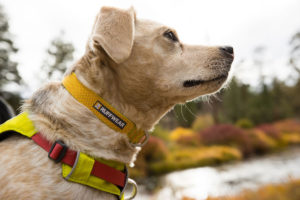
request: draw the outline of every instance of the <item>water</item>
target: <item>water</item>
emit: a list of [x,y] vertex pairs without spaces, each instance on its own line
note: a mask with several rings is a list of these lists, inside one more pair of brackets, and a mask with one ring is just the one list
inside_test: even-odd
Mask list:
[[183,196],[191,197],[200,200],[205,199],[209,196],[231,195],[239,192],[245,189],[255,189],[262,185],[270,183],[278,183],[286,181],[292,178],[300,178],[300,147],[293,148],[281,153],[253,159],[237,163],[229,164],[218,167],[203,167],[176,172],[170,173],[160,178],[161,185],[164,185],[159,191],[153,194],[147,193],[144,186],[139,186],[139,192],[136,200],[181,200]]

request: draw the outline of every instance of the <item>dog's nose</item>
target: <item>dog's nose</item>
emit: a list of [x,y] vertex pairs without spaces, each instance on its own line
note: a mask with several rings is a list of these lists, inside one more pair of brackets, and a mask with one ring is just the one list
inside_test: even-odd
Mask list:
[[233,47],[229,46],[224,46],[219,48],[220,50],[233,56],[234,54]]

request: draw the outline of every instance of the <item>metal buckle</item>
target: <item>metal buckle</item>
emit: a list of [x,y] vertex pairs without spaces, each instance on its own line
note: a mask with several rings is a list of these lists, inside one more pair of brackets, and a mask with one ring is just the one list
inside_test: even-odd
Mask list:
[[132,190],[131,195],[132,196],[128,197],[123,198],[126,200],[130,200],[134,199],[137,194],[138,190],[136,182],[132,179],[128,178],[128,183],[132,185],[133,186],[133,190]]
[[134,147],[142,147],[148,142],[149,138],[149,133],[147,132],[145,132],[144,137],[143,136],[142,141],[139,141],[141,142],[134,144],[136,143],[129,143]]
[[131,196],[130,197],[126,197],[123,199],[128,200],[132,200],[134,197],[135,199],[135,197],[137,193],[137,185],[135,181],[127,177],[129,177],[129,174],[127,166],[125,166],[125,173],[126,175],[125,184],[122,190],[121,191],[119,198],[120,200],[125,191],[125,189],[129,183],[130,184],[133,185],[133,189],[131,193]]
[[[60,162],[64,157],[66,154],[68,149],[67,145],[63,143],[64,142],[60,140],[56,140],[52,145],[48,154],[48,157],[56,163]],[[60,151],[58,157],[55,159],[50,156],[52,152],[57,144],[62,146],[63,149]]]

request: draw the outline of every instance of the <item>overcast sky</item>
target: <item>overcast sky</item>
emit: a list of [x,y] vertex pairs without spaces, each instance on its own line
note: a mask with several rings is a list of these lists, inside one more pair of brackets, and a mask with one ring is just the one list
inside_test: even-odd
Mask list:
[[[18,63],[21,74],[32,92],[39,86],[38,76],[40,68],[46,55],[46,50],[51,40],[63,30],[67,41],[72,42],[76,48],[75,59],[80,57],[83,53],[87,39],[96,15],[102,6],[107,5],[123,8],[127,8],[133,5],[136,10],[138,18],[145,18],[160,22],[176,29],[182,42],[191,44],[212,45],[233,45],[236,58],[233,65],[235,74],[246,83],[257,84],[259,72],[269,77],[277,77],[281,79],[287,79],[291,73],[290,67],[287,65],[289,49],[288,43],[293,34],[300,30],[300,0],[188,0],[84,0],[0,0],[9,18],[10,32],[14,35],[16,46],[20,49],[15,58]],[[254,55],[253,50],[259,46],[265,46],[266,50],[262,56],[265,62],[263,69],[253,68],[252,61]],[[246,60],[242,66],[238,67],[241,60]]]

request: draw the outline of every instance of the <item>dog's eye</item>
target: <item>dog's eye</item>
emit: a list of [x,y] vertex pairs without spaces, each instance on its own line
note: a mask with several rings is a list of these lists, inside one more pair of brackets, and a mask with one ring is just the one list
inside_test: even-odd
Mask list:
[[169,31],[164,32],[163,36],[175,42],[178,42],[178,38],[176,36],[172,31],[168,30]]

